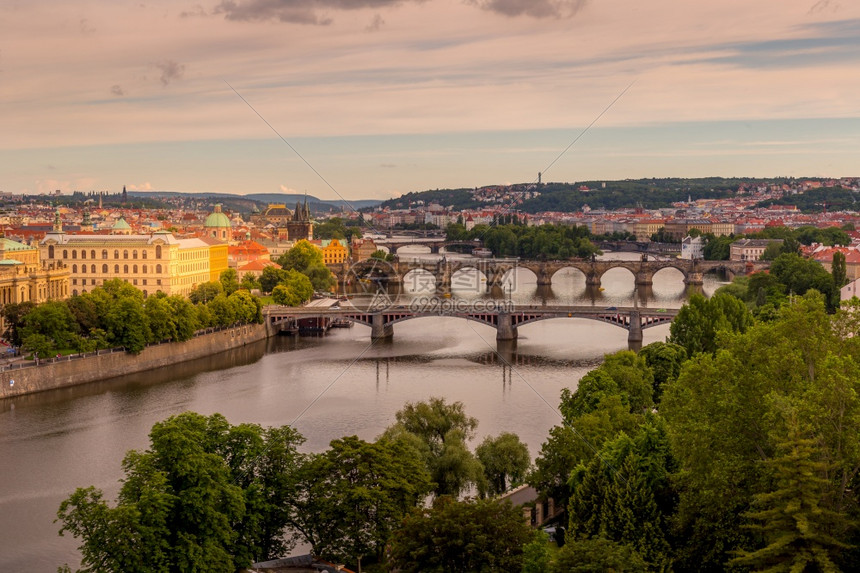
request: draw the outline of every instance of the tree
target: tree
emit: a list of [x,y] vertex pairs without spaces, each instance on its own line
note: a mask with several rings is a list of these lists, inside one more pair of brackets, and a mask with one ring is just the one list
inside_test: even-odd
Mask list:
[[839,305],[839,291],[834,282],[834,277],[823,268],[820,264],[813,260],[807,260],[795,254],[782,254],[773,261],[770,271],[785,287],[787,291],[795,295],[803,295],[809,290],[816,290],[825,296],[828,312],[834,312]]
[[669,342],[682,346],[690,357],[699,352],[716,352],[716,336],[719,331],[744,332],[752,323],[752,316],[742,301],[728,294],[715,294],[710,300],[695,292],[687,303],[683,306],[670,327]]
[[151,336],[142,300],[135,297],[124,297],[112,302],[107,312],[103,317],[103,321],[110,343],[115,346],[123,346],[129,353],[138,354],[144,349]]
[[367,556],[381,561],[392,532],[407,514],[423,500],[430,488],[430,479],[419,452],[402,442],[385,440],[369,443],[352,436],[332,441],[329,450],[321,454],[309,456],[301,467],[296,481],[299,494],[294,497],[291,524],[296,536],[312,545],[314,554],[342,562],[357,563],[360,572],[362,562]]
[[777,456],[764,462],[773,468],[776,479],[776,489],[755,495],[753,505],[755,509],[744,515],[756,523],[748,526],[765,537],[766,546],[752,551],[741,551],[739,556],[731,561],[731,565],[751,567],[757,569],[796,571],[837,571],[838,555],[850,546],[834,537],[834,533],[843,533],[847,528],[846,516],[825,507],[823,502],[827,489],[827,464],[819,460],[816,440],[802,437],[796,417],[790,421],[790,432],[787,439],[779,443]]
[[598,537],[589,539],[575,540],[566,543],[548,569],[549,573],[601,573],[609,571],[617,573],[634,573],[648,570],[647,564],[637,552],[629,545]]
[[271,266],[268,266],[263,269],[259,281],[262,292],[269,293],[273,291],[274,287],[278,285],[284,278],[286,276],[285,271],[279,268]]
[[240,284],[240,288],[245,289],[249,291],[256,289],[262,290],[260,282],[258,278],[254,274],[250,272],[246,272],[242,277]]
[[229,268],[220,273],[219,280],[225,293],[229,296],[234,292],[239,289],[239,282],[237,273],[235,269]]
[[393,566],[406,573],[437,573],[508,572],[521,570],[523,559],[523,546],[532,540],[532,531],[522,518],[522,511],[508,503],[486,500],[468,500],[460,502],[446,496],[437,499],[431,508],[418,509],[404,519],[401,528],[396,531],[391,542],[391,561]]
[[4,305],[1,312],[6,324],[6,330],[2,335],[15,346],[21,346],[22,340],[20,328],[23,324],[23,319],[37,305],[30,301],[18,303],[9,303]]
[[638,430],[633,439],[622,433],[604,445],[599,453],[587,465],[581,464],[575,469],[570,478],[573,488],[569,509],[570,519],[568,535],[570,539],[591,539],[601,537],[633,547],[655,570],[663,570],[671,563],[670,546],[665,533],[668,529],[669,519],[674,511],[674,496],[669,480],[674,464],[664,426],[659,418],[653,418]]
[[286,547],[280,541],[285,521],[280,509],[285,500],[281,489],[283,477],[289,474],[296,456],[295,447],[304,440],[290,428],[264,430],[254,425],[230,426],[218,413],[208,417],[187,412],[154,425],[150,434],[150,448],[144,452],[130,451],[122,462],[125,475],[115,508],[110,507],[96,487],[78,488],[59,508],[60,534],[69,533],[83,540],[81,547],[83,571],[121,572],[178,571],[231,571],[281,551]]
[[36,306],[24,316],[19,327],[21,336],[25,340],[33,341],[32,335],[42,335],[48,338],[56,349],[70,348],[78,326],[77,322],[66,304],[62,301],[46,301]]
[[173,315],[173,307],[169,304],[166,295],[160,294],[148,297],[144,304],[145,312],[150,332],[149,342],[156,342],[175,339],[177,335],[176,325]]
[[662,396],[662,390],[665,385],[676,380],[680,373],[682,364],[687,360],[686,350],[680,345],[664,342],[654,342],[642,348],[639,354],[653,374],[653,401],[658,404]]
[[479,483],[483,476],[481,465],[467,447],[466,442],[473,437],[478,422],[475,418],[466,416],[462,402],[447,404],[443,398],[432,397],[426,402],[408,403],[395,414],[397,423],[386,430],[384,436],[389,439],[398,439],[403,432],[415,437],[415,442],[423,455],[432,479],[435,484],[434,491],[435,495],[457,495],[471,485]]
[[208,281],[210,282],[201,283],[189,293],[188,298],[194,304],[205,304],[209,302],[219,295],[225,292],[224,285],[219,281]]
[[833,253],[832,261],[831,272],[836,288],[840,288],[847,283],[847,278],[846,259],[844,254],[838,251]]
[[323,265],[322,252],[316,247],[306,240],[299,240],[292,248],[279,257],[278,264],[285,270],[292,269],[301,272],[314,265]]
[[336,279],[331,271],[323,264],[313,264],[304,269],[302,272],[310,281],[315,291],[330,291],[337,283]]
[[521,485],[524,481],[531,460],[527,446],[521,442],[517,435],[509,432],[504,432],[495,438],[489,436],[476,448],[476,456],[483,468],[487,486],[478,488],[483,498],[487,493],[492,496],[503,494],[511,488]]

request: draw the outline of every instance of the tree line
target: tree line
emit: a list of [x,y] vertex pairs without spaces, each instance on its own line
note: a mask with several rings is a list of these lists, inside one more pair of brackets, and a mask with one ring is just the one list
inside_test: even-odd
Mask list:
[[[168,296],[160,292],[145,298],[140,290],[120,279],[112,279],[86,293],[73,296],[65,300],[47,301],[37,305],[31,302],[7,304],[2,311],[6,324],[4,336],[12,345],[22,347],[40,358],[46,358],[60,353],[91,352],[100,349],[122,347],[132,353],[139,353],[147,344],[165,341],[182,341],[190,339],[198,329],[216,326],[227,326],[239,323],[262,323],[262,309],[259,299],[242,290],[235,289],[227,295],[220,282],[210,298],[195,301],[176,295]],[[225,282],[235,278],[235,270],[232,275],[226,273]]]
[[447,241],[473,241],[478,238],[496,257],[511,256],[532,259],[544,258],[553,259],[586,258],[601,252],[591,241],[592,236],[587,227],[546,224],[538,226],[528,226],[517,223],[490,225],[478,225],[467,231],[464,226],[455,223],[447,227]]

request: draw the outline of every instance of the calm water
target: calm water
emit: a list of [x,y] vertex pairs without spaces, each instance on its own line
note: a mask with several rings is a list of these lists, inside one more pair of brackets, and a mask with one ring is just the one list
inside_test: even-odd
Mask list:
[[[147,434],[153,423],[186,410],[224,414],[231,423],[252,422],[266,426],[292,424],[306,437],[305,451],[322,451],[332,439],[353,434],[371,441],[394,421],[394,414],[406,402],[437,396],[464,402],[467,412],[479,420],[476,442],[506,430],[519,434],[535,457],[550,428],[559,421],[556,409],[562,387],[571,387],[607,353],[627,348],[627,331],[610,325],[584,320],[549,320],[521,327],[510,367],[497,357],[494,329],[454,318],[423,318],[395,325],[394,341],[371,343],[368,327],[334,330],[324,338],[277,338],[209,359],[108,382],[0,401],[0,571],[53,571],[64,562],[77,565],[76,540],[58,537],[54,520],[59,503],[78,486],[96,485],[113,500],[122,476],[120,462],[127,449],[147,447]],[[519,273],[513,299],[524,303],[546,299],[548,304],[631,305],[634,277],[621,269],[604,276],[603,291],[587,292],[581,274],[557,275],[552,290],[538,289],[529,273]],[[684,289],[680,273],[666,269],[655,276],[653,288],[637,296],[648,306],[677,307],[683,303]],[[644,330],[645,344],[666,338],[666,325]],[[704,291],[710,294],[720,283],[709,276]],[[479,296],[464,290],[459,296]]]

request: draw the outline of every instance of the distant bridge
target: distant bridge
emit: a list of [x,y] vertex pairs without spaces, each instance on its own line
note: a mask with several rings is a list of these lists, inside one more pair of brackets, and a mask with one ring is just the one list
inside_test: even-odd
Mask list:
[[384,262],[374,259],[369,259],[355,263],[334,264],[329,267],[341,283],[370,278],[391,283],[403,283],[408,274],[419,271],[433,275],[436,290],[440,292],[450,292],[455,275],[467,271],[479,271],[486,279],[486,291],[490,292],[493,287],[501,287],[509,273],[518,268],[527,269],[536,275],[538,286],[551,286],[553,276],[562,269],[573,268],[584,274],[587,285],[599,286],[604,274],[610,270],[620,268],[628,270],[633,276],[637,286],[653,285],[653,276],[662,269],[671,268],[678,270],[683,276],[683,282],[687,285],[702,285],[704,274],[720,271],[726,273],[730,279],[737,275],[745,274],[769,268],[769,261],[713,261],[678,259],[658,260],[645,260],[646,256],[637,261],[601,260],[533,261],[513,259],[479,259],[461,260],[444,258],[436,262]]
[[263,310],[265,319],[276,328],[305,319],[344,319],[371,327],[371,339],[384,339],[393,337],[393,326],[400,322],[417,318],[446,316],[475,321],[496,328],[496,341],[517,340],[519,327],[537,321],[560,318],[588,319],[613,325],[628,330],[628,343],[632,348],[641,345],[643,329],[670,323],[678,313],[678,309],[648,309],[636,307],[625,307],[601,309],[587,306],[554,306],[514,305],[504,301],[481,301],[486,304],[482,310],[476,309],[474,304],[444,304],[452,301],[444,301],[435,308],[413,308],[397,305],[374,311],[359,307],[327,309],[270,305]]

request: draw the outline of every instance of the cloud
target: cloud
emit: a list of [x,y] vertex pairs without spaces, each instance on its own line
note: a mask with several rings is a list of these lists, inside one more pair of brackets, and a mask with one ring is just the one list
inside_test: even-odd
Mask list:
[[587,0],[468,0],[469,3],[476,5],[483,9],[511,17],[526,15],[536,18],[568,18],[573,16],[586,6]]
[[280,188],[281,193],[294,194],[300,193],[296,190],[286,186],[282,184],[279,186]]
[[81,34],[85,36],[89,36],[95,33],[96,29],[90,25],[89,21],[84,18],[79,21],[79,26]]
[[209,15],[205,9],[199,4],[195,4],[190,10],[184,11],[180,13],[180,18],[199,17],[205,17]]
[[153,188],[150,182],[145,182],[145,183],[138,185],[133,184],[127,185],[127,189],[131,191],[151,191]]
[[122,87],[118,84],[114,84],[110,89],[112,95],[119,97],[121,97],[125,95],[125,93]]
[[376,14],[370,24],[366,28],[367,31],[370,32],[378,31],[381,27],[381,26],[385,24],[385,20],[378,14]]
[[160,81],[165,87],[172,81],[180,79],[183,77],[185,70],[185,66],[172,60],[164,60],[153,65],[161,71]]
[[[334,20],[325,11],[341,11],[374,8],[387,8],[409,3],[420,4],[430,0],[222,0],[211,12],[217,14],[224,14],[227,20],[240,21],[259,21],[276,20],[289,23],[316,25],[330,25]],[[537,18],[570,18],[584,8],[588,0],[462,0],[466,4],[476,6],[482,9],[511,17],[526,16]],[[368,32],[377,30],[385,22],[378,14],[367,28]]]
[[809,14],[821,13],[826,12],[838,12],[841,7],[839,3],[828,0],[818,0],[809,10]]

